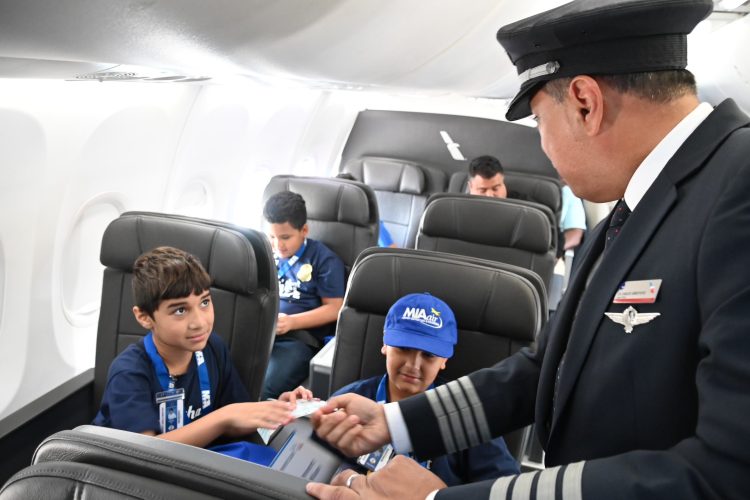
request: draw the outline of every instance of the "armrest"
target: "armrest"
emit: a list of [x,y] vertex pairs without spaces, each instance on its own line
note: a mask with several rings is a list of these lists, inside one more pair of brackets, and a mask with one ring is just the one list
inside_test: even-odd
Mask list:
[[86,463],[151,478],[195,491],[223,498],[278,499],[309,499],[305,491],[305,480],[255,464],[226,456],[204,449],[130,432],[88,425],[56,433],[44,440],[34,453],[33,464],[55,461]]

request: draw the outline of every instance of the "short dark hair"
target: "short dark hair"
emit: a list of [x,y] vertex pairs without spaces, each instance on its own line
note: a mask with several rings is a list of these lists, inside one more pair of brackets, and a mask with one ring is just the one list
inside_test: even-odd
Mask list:
[[263,212],[265,218],[269,223],[276,224],[288,223],[295,229],[300,230],[307,223],[307,217],[306,204],[304,198],[297,193],[289,191],[283,191],[272,196],[266,201]]
[[[592,75],[596,79],[602,81],[620,93],[630,93],[640,98],[663,104],[683,96],[696,94],[696,84],[694,75],[688,70],[682,69],[680,70],[670,70],[613,75]],[[567,77],[548,81],[543,88],[549,94],[558,102],[563,102],[573,77]]]
[[469,164],[469,177],[472,178],[479,175],[485,179],[491,179],[498,174],[504,174],[504,170],[498,159],[493,156],[486,155],[473,158]]
[[341,172],[336,175],[336,178],[344,179],[347,180],[356,181],[356,179],[353,174],[352,174],[348,172]]
[[191,254],[177,248],[166,246],[161,246],[146,252],[137,258],[133,266],[132,288],[135,305],[151,317],[162,301],[179,298],[187,297],[194,293],[199,294],[208,289],[211,284],[211,278],[201,264],[198,258]]

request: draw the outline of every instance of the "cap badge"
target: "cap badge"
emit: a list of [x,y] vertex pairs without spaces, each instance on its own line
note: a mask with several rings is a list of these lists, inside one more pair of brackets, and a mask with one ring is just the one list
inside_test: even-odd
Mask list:
[[[437,329],[442,328],[443,324],[442,318],[441,318],[439,313],[428,315],[423,308],[406,307],[401,319],[415,321],[429,327]],[[432,312],[436,312],[432,307]]]
[[302,282],[307,282],[311,280],[313,268],[308,262],[300,267],[297,273],[297,278]]
[[519,74],[520,83],[522,84],[529,80],[542,76],[550,75],[555,73],[559,70],[560,66],[559,61],[551,61],[546,63],[530,68],[523,72]]
[[630,306],[621,313],[613,313],[605,312],[604,314],[615,323],[623,325],[625,333],[632,333],[635,326],[647,323],[660,316],[660,313],[638,313],[634,307]]

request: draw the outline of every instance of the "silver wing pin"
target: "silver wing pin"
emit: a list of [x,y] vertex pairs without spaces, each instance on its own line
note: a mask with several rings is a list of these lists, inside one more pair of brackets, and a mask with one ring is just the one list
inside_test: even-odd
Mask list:
[[638,313],[634,307],[630,306],[621,313],[613,313],[605,312],[604,314],[615,323],[623,325],[626,333],[632,333],[634,326],[635,326],[647,323],[651,321],[661,314],[659,313]]

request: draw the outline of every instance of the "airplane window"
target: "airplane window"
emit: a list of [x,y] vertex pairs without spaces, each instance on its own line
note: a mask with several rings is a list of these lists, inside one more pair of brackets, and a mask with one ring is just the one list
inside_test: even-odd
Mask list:
[[174,211],[179,214],[194,217],[211,218],[214,211],[214,202],[212,192],[207,184],[200,180],[192,180],[182,191],[174,208]]
[[[68,325],[74,328],[76,334],[71,336],[67,328],[55,328],[55,335],[60,352],[71,364],[81,369],[93,366],[95,341],[101,295],[103,268],[99,261],[101,237],[107,225],[124,211],[124,206],[114,193],[106,193],[90,200],[79,211],[62,243],[62,249],[54,276],[58,277],[58,287],[53,288],[53,294],[59,295],[60,309]],[[53,307],[53,313],[59,310]]]

